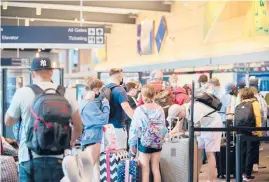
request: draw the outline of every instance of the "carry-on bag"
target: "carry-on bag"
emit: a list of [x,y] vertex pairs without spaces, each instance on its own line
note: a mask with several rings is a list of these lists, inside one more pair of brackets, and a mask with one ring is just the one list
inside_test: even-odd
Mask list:
[[[162,147],[160,163],[162,178],[162,182],[187,182],[188,180],[188,172],[189,150],[189,138],[172,138],[165,142]],[[194,182],[196,182],[198,178],[198,173],[197,167],[198,169],[197,158],[197,142],[195,142],[194,145],[194,173]]]
[[118,175],[117,173],[118,178],[118,182],[141,182],[142,180],[142,173],[141,169],[139,165],[139,161],[136,159],[127,159],[125,160],[121,160],[118,166]]
[[129,158],[128,157],[128,152],[124,150],[112,150],[110,151],[102,152],[100,156],[100,182],[117,182],[118,178],[117,176],[117,172],[118,166],[121,160]]
[[[217,176],[218,178],[225,179],[226,171],[226,145],[222,145],[220,149],[220,152],[216,152],[216,158]],[[235,177],[235,147],[233,146],[231,146],[230,151],[230,174],[234,176],[232,177]]]

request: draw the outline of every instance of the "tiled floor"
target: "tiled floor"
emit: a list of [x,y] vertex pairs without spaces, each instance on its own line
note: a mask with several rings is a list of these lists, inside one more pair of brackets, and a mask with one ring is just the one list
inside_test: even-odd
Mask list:
[[[260,152],[260,164],[265,166],[268,168],[259,169],[259,172],[253,174],[256,178],[256,179],[252,181],[259,182],[269,182],[269,144],[264,144],[262,145],[264,149],[264,150]],[[202,170],[204,172],[200,174],[200,178],[199,182],[206,182],[207,176],[206,172],[207,170],[207,166],[205,165],[203,165]],[[214,181],[216,182],[226,182],[226,180],[220,179],[216,180]],[[232,179],[231,182],[235,182],[235,179]]]

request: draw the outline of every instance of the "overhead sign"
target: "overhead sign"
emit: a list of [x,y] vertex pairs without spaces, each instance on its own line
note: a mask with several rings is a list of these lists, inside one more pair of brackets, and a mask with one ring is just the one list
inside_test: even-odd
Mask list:
[[3,66],[19,66],[28,67],[30,64],[30,60],[26,58],[1,58],[0,65]]
[[40,26],[42,27],[34,26],[1,26],[1,42],[2,48],[88,48],[100,48],[104,47],[104,27],[54,27]]

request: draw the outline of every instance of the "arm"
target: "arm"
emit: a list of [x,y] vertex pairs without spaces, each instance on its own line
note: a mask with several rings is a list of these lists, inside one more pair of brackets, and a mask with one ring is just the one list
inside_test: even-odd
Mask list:
[[261,127],[262,123],[261,118],[261,111],[260,104],[257,102],[253,102],[253,109],[256,122],[256,127]]
[[18,122],[19,120],[19,118],[15,118],[11,117],[8,113],[6,113],[5,118],[5,122],[6,126],[11,126]]
[[[260,104],[256,101],[252,103],[253,109],[254,114],[256,123],[256,127],[260,127],[262,126],[261,115],[261,109]],[[262,136],[262,131],[258,131],[256,132],[251,132],[255,135]]]
[[80,115],[78,110],[74,112],[72,116],[73,126],[72,131],[71,142],[74,142],[81,136],[82,132],[82,123]]
[[5,123],[7,126],[11,126],[18,122],[21,115],[20,103],[21,105],[22,101],[22,98],[24,98],[20,96],[23,95],[19,93],[21,93],[21,89],[18,89],[15,93],[12,99],[11,104],[6,113],[5,118]]
[[128,102],[124,102],[120,104],[122,105],[121,106],[124,111],[128,116],[129,118],[133,118],[134,112],[132,108],[130,106]]
[[134,111],[133,110],[130,106],[128,101],[128,97],[125,90],[123,88],[121,91],[120,89],[117,95],[118,102],[121,106],[124,111],[128,116],[129,118],[133,118]]
[[139,113],[138,109],[136,109],[131,123],[129,135],[129,140],[128,142],[130,147],[132,147],[137,145],[138,135],[139,129],[141,126],[141,122],[142,122],[140,117],[140,113]]
[[102,102],[102,106],[101,111],[95,103],[91,104],[89,104],[86,106],[81,114],[83,117],[84,118],[83,123],[86,127],[88,122],[89,124],[89,121],[92,125],[93,123],[97,125],[105,125],[107,124],[109,119],[110,109],[109,103],[107,100]]

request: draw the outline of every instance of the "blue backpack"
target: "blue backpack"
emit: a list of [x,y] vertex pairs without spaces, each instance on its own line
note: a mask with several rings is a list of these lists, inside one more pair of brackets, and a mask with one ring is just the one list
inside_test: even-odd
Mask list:
[[[141,108],[144,113],[147,117],[148,120],[145,132],[142,133],[141,140],[141,144],[145,147],[153,148],[158,149],[162,148],[162,144],[164,143],[164,139],[167,132],[168,131],[166,127],[164,122],[160,119],[162,118],[151,118],[143,107],[142,105]],[[158,112],[161,108],[161,107],[156,111]]]

